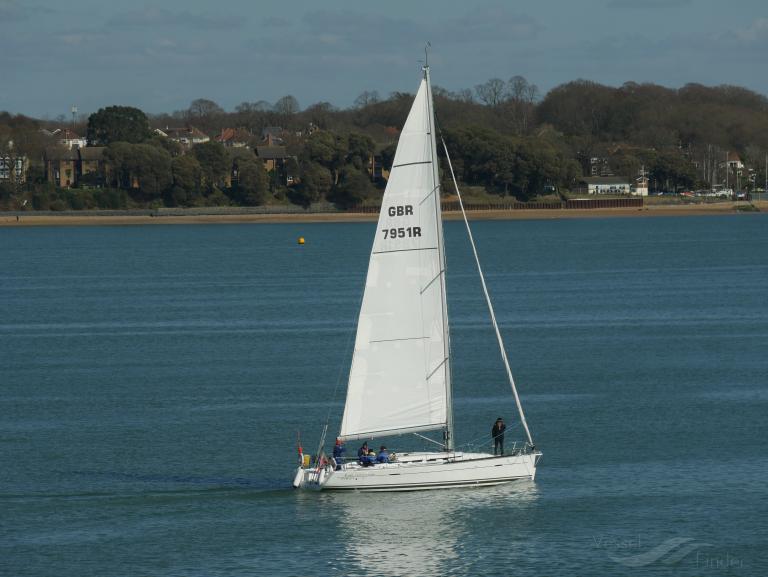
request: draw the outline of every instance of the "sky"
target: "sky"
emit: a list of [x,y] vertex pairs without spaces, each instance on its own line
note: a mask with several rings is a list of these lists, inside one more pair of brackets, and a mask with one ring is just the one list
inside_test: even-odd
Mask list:
[[285,95],[294,95],[302,108],[323,101],[343,109],[352,105],[359,93],[376,90],[383,98],[396,91],[412,92],[417,88],[426,41],[431,43],[429,60],[433,83],[451,91],[471,88],[495,77],[505,80],[519,74],[538,86],[542,94],[558,85],[581,78],[617,87],[627,81],[650,82],[676,88],[690,82],[708,85],[735,84],[768,95],[768,2],[762,0],[511,0],[389,0],[382,2],[335,0],[215,0],[106,1],[102,0],[0,0],[0,110],[42,118],[69,117],[73,104],[84,115],[110,105],[135,106],[150,114],[186,109],[193,100],[206,97],[229,111],[242,102],[275,101]]

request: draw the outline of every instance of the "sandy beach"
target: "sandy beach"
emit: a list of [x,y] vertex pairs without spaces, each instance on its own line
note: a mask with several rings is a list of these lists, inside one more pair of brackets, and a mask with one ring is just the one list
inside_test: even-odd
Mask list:
[[[162,215],[132,214],[127,210],[124,214],[108,215],[95,215],[86,213],[46,214],[25,213],[21,214],[0,214],[0,226],[6,227],[21,226],[55,226],[189,224],[279,223],[326,222],[371,222],[377,220],[378,214],[342,213],[260,214],[216,214]],[[740,213],[749,214],[743,207],[749,207],[748,203],[723,202],[703,204],[648,204],[641,208],[558,209],[479,210],[468,213],[470,220],[511,220],[581,218],[683,216],[719,215]],[[750,203],[761,212],[768,211],[768,199]],[[443,214],[445,220],[461,219],[461,213],[451,211]]]

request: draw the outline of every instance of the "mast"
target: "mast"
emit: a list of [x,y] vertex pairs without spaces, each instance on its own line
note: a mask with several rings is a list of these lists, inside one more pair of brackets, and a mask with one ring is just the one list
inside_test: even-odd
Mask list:
[[446,427],[444,433],[445,451],[454,451],[452,396],[452,386],[450,356],[450,337],[446,288],[446,265],[444,239],[441,212],[439,169],[434,117],[434,107],[428,60],[428,54],[429,42],[425,48],[425,64],[423,68],[427,91],[427,102],[430,139],[430,150],[433,174],[433,189],[437,235],[437,241],[440,258],[440,280],[442,300],[442,308],[444,339],[445,378],[446,382]]

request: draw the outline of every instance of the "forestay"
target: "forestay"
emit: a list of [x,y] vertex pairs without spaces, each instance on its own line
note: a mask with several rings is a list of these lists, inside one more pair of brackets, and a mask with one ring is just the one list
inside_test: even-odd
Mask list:
[[450,416],[450,378],[448,332],[444,279],[444,258],[434,135],[428,72],[426,72],[402,131],[383,201],[371,255],[359,320],[340,438],[345,439],[366,438],[449,427]]

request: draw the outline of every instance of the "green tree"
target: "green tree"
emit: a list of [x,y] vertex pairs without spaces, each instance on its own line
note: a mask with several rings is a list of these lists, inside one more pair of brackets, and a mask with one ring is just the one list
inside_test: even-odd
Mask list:
[[331,171],[334,184],[338,183],[340,169],[345,164],[348,151],[348,144],[347,139],[328,131],[318,130],[310,135],[306,140],[302,154],[302,159],[306,162],[314,162],[322,165]]
[[108,145],[104,151],[104,159],[109,168],[108,172],[109,176],[108,186],[120,189],[130,189],[132,186],[132,176],[130,172],[130,160],[132,156],[131,143],[118,141]]
[[516,141],[495,131],[477,127],[469,127],[456,131],[446,131],[445,138],[454,160],[454,168],[460,180],[471,185],[481,185],[491,190],[506,194],[515,183],[515,155]]
[[164,149],[174,158],[183,154],[183,149],[180,143],[176,141],[158,134],[154,134],[147,142],[147,143]]
[[675,191],[682,188],[692,188],[695,182],[695,172],[693,167],[690,163],[678,149],[668,149],[659,151],[651,165],[650,172],[650,177],[655,184],[657,189],[661,189],[671,191]]
[[94,189],[93,194],[94,200],[97,206],[101,208],[116,209],[125,209],[128,205],[128,196],[125,191],[113,188],[105,188],[101,189]]
[[164,192],[172,183],[171,160],[170,154],[162,148],[149,144],[132,144],[124,142],[116,142],[108,146],[104,153],[105,158],[112,168],[113,182],[119,188],[131,191],[136,200],[142,202],[148,202],[159,200]]
[[347,161],[355,166],[358,170],[362,170],[368,165],[370,157],[373,153],[375,149],[375,145],[373,139],[364,134],[352,132],[347,137]]
[[348,165],[343,168],[338,185],[333,188],[332,192],[329,196],[329,199],[341,208],[349,208],[358,205],[367,197],[376,191],[374,186],[373,186],[367,173],[363,172],[351,165]]
[[615,175],[628,177],[629,179],[633,179],[638,176],[640,170],[643,164],[641,160],[635,155],[629,152],[623,150],[619,150],[609,158],[609,163],[611,170]]
[[239,204],[249,206],[255,206],[263,204],[266,201],[268,188],[267,183],[267,177],[263,163],[252,155],[249,157],[241,157],[236,160],[237,172],[237,180],[233,188],[235,193],[234,198]]
[[388,145],[381,150],[380,153],[382,165],[385,170],[390,170],[393,164],[394,158],[396,151],[396,144],[393,143]]
[[301,181],[299,185],[289,190],[289,197],[292,202],[305,206],[309,206],[312,202],[316,202],[328,195],[332,187],[332,177],[330,171],[322,165],[316,162],[307,161],[301,164]]
[[210,193],[217,189],[223,189],[226,177],[231,170],[232,164],[223,145],[213,141],[207,142],[195,145],[192,149],[192,153],[198,161],[200,165],[205,189]]
[[170,206],[193,206],[201,196],[200,190],[202,175],[202,171],[199,163],[197,159],[194,155],[189,154],[181,156],[172,159],[171,165],[172,179],[172,186],[168,191],[166,195],[166,204]]
[[522,141],[518,146],[516,152],[514,191],[515,196],[522,200],[528,200],[532,197],[543,192],[545,186],[557,184],[561,177],[560,170],[562,159],[558,157],[556,149],[544,140],[528,138]]
[[165,149],[148,144],[136,144],[135,149],[135,171],[138,177],[140,190],[145,196],[145,200],[159,200],[163,193],[172,183],[171,156]]
[[136,108],[123,106],[112,106],[101,109],[88,118],[87,137],[89,144],[101,146],[116,142],[139,143],[150,138],[151,132],[147,116],[140,110]]

